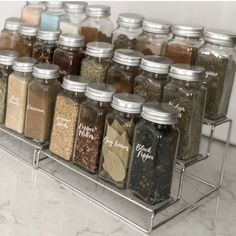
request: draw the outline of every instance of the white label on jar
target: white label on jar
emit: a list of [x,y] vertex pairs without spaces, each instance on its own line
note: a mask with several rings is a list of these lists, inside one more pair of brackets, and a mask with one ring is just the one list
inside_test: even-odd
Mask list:
[[103,143],[108,145],[110,147],[114,146],[112,147],[117,147],[122,149],[128,152],[129,151],[129,147],[120,143],[116,140],[115,141],[109,140],[110,139],[106,136],[105,135],[103,142]]
[[67,119],[59,116],[57,116],[56,119],[56,126],[66,128],[68,128],[68,123],[69,125],[70,120]]
[[84,137],[89,139],[94,140],[94,138],[93,133],[97,130],[96,126],[95,128],[92,128],[82,123],[80,123],[78,127],[78,134],[79,136]]
[[28,103],[27,110],[31,110],[36,112],[43,113],[44,115],[45,111],[42,109],[34,107],[29,104]]
[[170,105],[176,108],[178,112],[178,117],[181,118],[182,118],[184,111],[185,113],[185,108],[180,106],[181,105],[177,104],[176,105],[171,101],[170,100],[169,105]]
[[142,158],[142,161],[145,162],[145,161],[151,159],[149,160],[154,160],[154,157],[150,154],[152,153],[152,149],[151,147],[147,148],[143,145],[139,144],[137,144],[135,150],[137,152],[137,156],[138,158]]
[[18,97],[14,97],[16,96],[12,95],[9,100],[9,103],[14,104],[12,105],[20,106],[20,98]]
[[212,71],[207,71],[205,74],[205,76],[206,80],[209,76],[212,77],[217,77],[218,75],[219,74]]

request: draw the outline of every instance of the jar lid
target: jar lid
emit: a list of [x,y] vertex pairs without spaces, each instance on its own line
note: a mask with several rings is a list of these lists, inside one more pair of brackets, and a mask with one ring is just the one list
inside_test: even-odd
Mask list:
[[111,58],[113,55],[113,45],[111,43],[101,42],[91,42],[87,44],[86,53],[88,55],[93,57],[106,58]]
[[15,31],[19,30],[21,23],[21,22],[20,18],[16,17],[11,17],[6,19],[4,24],[4,28],[8,30]]
[[85,45],[84,40],[84,36],[82,36],[78,34],[61,34],[59,38],[59,45],[61,45],[71,47],[75,47],[75,48],[79,47],[83,47]]
[[17,58],[16,58],[13,64],[13,70],[21,72],[32,72],[35,64],[37,63],[37,60],[35,58],[27,57],[19,57]]
[[110,102],[112,101],[112,97],[115,92],[115,91],[112,86],[104,83],[89,83],[87,86],[85,94],[90,99],[102,102]]
[[143,24],[143,29],[144,31],[156,34],[169,34],[171,31],[171,23],[169,23],[169,22],[156,19],[144,19]]
[[60,36],[60,31],[55,31],[41,30],[41,28],[38,32],[37,38],[43,40],[55,41],[58,40],[59,34]]
[[26,2],[33,5],[37,5],[42,4],[43,5],[44,4],[43,1],[28,1]]
[[145,99],[139,95],[126,93],[116,93],[113,97],[113,98],[111,106],[115,109],[119,111],[135,114],[141,113],[143,103],[145,102]]
[[177,109],[170,105],[166,103],[160,103],[150,102],[146,102],[148,103],[144,103],[141,114],[141,117],[144,119],[154,123],[166,125],[172,125],[177,123],[178,121],[178,113]]
[[9,66],[13,66],[12,65],[14,61],[19,55],[16,51],[10,50],[0,50],[0,64]]
[[34,67],[33,72],[33,76],[37,77],[38,78],[47,80],[50,79],[55,79],[59,78],[60,74],[59,73],[59,66],[58,66],[54,64],[50,64],[42,63],[40,64],[36,64]]
[[172,29],[173,34],[179,36],[185,37],[198,38],[202,36],[204,28],[200,26],[196,26],[180,25],[174,25]]
[[90,5],[86,7],[86,12],[87,16],[92,17],[106,17],[110,16],[110,7],[105,5]]
[[65,2],[65,8],[66,12],[71,13],[81,13],[85,12],[85,9],[88,4],[86,3],[88,2],[84,2],[80,1],[81,2]]
[[120,26],[130,28],[140,28],[142,26],[142,22],[144,18],[143,16],[138,14],[132,13],[122,13],[120,14],[119,15],[117,20],[117,24]]
[[19,31],[20,34],[28,36],[36,36],[37,34],[38,28],[36,27],[25,25],[21,25]]
[[64,76],[63,80],[62,87],[63,88],[70,91],[77,92],[84,92],[86,91],[87,83],[87,82],[83,77],[75,75],[67,75],[69,76]]
[[199,81],[200,82],[202,81],[205,73],[205,69],[204,68],[200,66],[196,66],[185,64],[175,64],[171,65],[169,76],[176,79],[195,82]]
[[220,45],[223,46],[234,46],[236,43],[236,32],[229,31],[216,29],[207,29],[205,32],[204,36],[204,40],[207,42],[214,44]]
[[169,72],[170,65],[173,63],[171,59],[167,58],[168,57],[161,56],[149,55],[151,56],[146,56],[141,59],[141,61],[140,68],[146,71],[159,74],[168,74]]
[[138,66],[143,55],[142,53],[131,49],[117,49],[114,54],[113,61],[114,61],[121,64],[125,65],[134,66]]
[[46,2],[46,4],[47,8],[60,9],[64,7],[64,2],[62,1],[50,1]]

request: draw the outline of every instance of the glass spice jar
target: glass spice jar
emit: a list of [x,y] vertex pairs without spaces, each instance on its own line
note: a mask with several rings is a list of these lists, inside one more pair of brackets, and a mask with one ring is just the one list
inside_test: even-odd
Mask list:
[[154,101],[157,102],[161,102],[163,98],[163,94],[164,86],[170,81],[169,78],[168,74],[169,72],[169,68],[172,63],[172,62],[169,58],[161,56],[146,56],[141,59],[140,69],[141,67],[142,71],[135,79],[134,82],[134,93],[144,97],[146,102]]
[[197,66],[193,66],[185,64],[175,64],[171,66],[169,75],[172,80],[165,86],[164,91],[163,100],[173,106],[176,107],[179,113],[178,116],[179,118],[177,126],[180,132],[180,140],[178,150],[178,158],[184,160],[194,159],[198,156],[200,143],[201,139],[201,133],[202,125],[204,114],[206,98],[206,88],[202,85],[205,69],[201,67]]
[[84,101],[85,97],[84,93],[86,89],[87,83],[82,77],[73,75],[64,76],[62,85],[63,91],[60,92],[57,97],[55,109],[54,119],[52,128],[50,145],[49,150],[56,155],[64,159],[69,161],[72,159],[74,143],[78,119],[78,115],[80,108],[81,103]]
[[141,115],[142,119],[137,124],[135,128],[130,164],[129,169],[128,188],[133,194],[150,204],[155,204],[169,199],[171,195],[171,189],[173,172],[174,170],[179,138],[179,131],[174,127],[178,120],[177,115],[177,110],[165,103],[145,103]]
[[129,49],[117,49],[114,54],[113,61],[114,63],[110,65],[109,69],[108,70],[106,79],[106,83],[110,84],[115,88],[117,92],[121,92],[132,93],[133,91],[134,81],[135,77],[139,74],[139,66],[141,58],[143,55],[142,53]]
[[20,134],[23,134],[24,128],[25,118],[25,114],[27,99],[28,84],[32,81],[33,77],[32,74],[33,68],[37,61],[36,59],[29,57],[18,57],[14,62],[12,67],[15,72],[11,73],[8,79],[7,105],[5,123],[6,128],[10,129]]
[[133,133],[135,125],[139,119],[142,107],[145,100],[141,97],[137,95],[124,93],[118,93],[113,96],[112,104],[113,110],[107,114],[104,132],[102,148],[100,162],[99,173],[99,177],[115,185],[120,188],[126,187],[127,175],[130,155],[132,144]]
[[111,63],[111,59],[113,55],[113,48],[112,44],[103,42],[91,42],[87,44],[86,51],[86,58],[82,61],[81,70],[81,76],[91,81],[101,82],[105,82],[106,77],[109,66]]
[[10,74],[12,71],[12,65],[15,59],[17,58],[18,54],[17,52],[9,50],[0,50],[0,124],[4,123],[5,119],[6,104],[7,96],[7,90],[8,78]]
[[197,53],[198,48],[203,44],[202,33],[203,35],[203,27],[184,26],[182,25],[174,25],[172,31],[173,35],[174,35],[172,39],[167,43],[166,52],[166,56],[173,60],[174,63],[182,63],[187,64],[194,65]]
[[20,18],[12,17],[6,19],[4,24],[4,28],[1,32],[0,39],[0,50],[14,50],[17,39],[18,41],[19,36],[18,31],[21,25]]
[[86,16],[85,11],[87,4],[86,2],[65,2],[65,14],[61,17],[60,22],[60,27],[61,33],[79,34],[80,32],[80,25],[82,21],[83,20],[84,20]]
[[166,53],[166,47],[167,43],[172,37],[171,33],[170,35],[171,29],[171,24],[168,22],[162,21],[155,19],[144,19],[143,22],[143,30],[142,34],[137,37],[135,46],[135,50],[142,52],[145,55],[158,55],[156,56],[165,55]]
[[109,6],[101,5],[90,5],[86,7],[86,17],[81,23],[81,33],[85,38],[85,44],[96,41],[103,42],[111,42],[111,37],[113,28],[113,24],[109,18],[110,14],[110,8]]
[[122,13],[118,15],[117,23],[118,27],[112,32],[112,42],[114,46],[115,49],[125,48],[130,49],[135,49],[136,39],[142,32],[142,22],[144,17],[142,15],[130,13]]
[[51,31],[39,30],[38,32],[37,39],[36,43],[33,46],[33,57],[37,59],[39,62],[40,63],[52,63],[54,51],[56,49],[57,45],[56,43],[58,39],[60,32],[58,31]]
[[110,104],[112,100],[112,97],[115,91],[112,86],[102,83],[90,83],[87,87],[85,95],[86,95],[87,99],[80,107],[80,111],[79,116],[74,150],[73,161],[74,163],[79,165],[88,171],[92,173],[96,173],[98,169],[103,135],[106,115],[111,109]]
[[24,25],[21,25],[20,29],[19,30],[19,37],[17,41],[16,42],[15,49],[19,54],[19,55],[23,57],[23,56],[28,57],[32,57],[33,50],[33,46],[36,41],[37,30],[39,30],[36,27]]
[[57,94],[60,92],[61,88],[60,84],[57,80],[59,76],[59,66],[52,64],[48,64],[42,63],[34,66],[33,74],[34,80],[29,83],[28,90],[27,106],[26,107],[25,124],[24,133],[25,137],[30,138],[37,142],[41,143],[45,143],[49,141],[51,129],[52,119],[53,121],[54,110]]
[[205,118],[213,120],[219,119],[225,117],[227,114],[230,98],[234,80],[236,66],[235,63],[236,57],[235,53],[236,33],[220,30],[210,29],[206,31],[204,37],[205,43],[199,50],[197,55],[196,64],[205,68],[206,69],[205,80],[204,82],[207,88],[207,97],[205,113]]
[[45,9],[46,8],[44,3],[43,2],[35,1],[28,1],[24,7],[23,8],[21,12],[21,22],[29,26],[33,26],[38,27],[40,23],[41,15],[42,13]]
[[61,34],[59,38],[59,43],[58,41],[59,47],[54,51],[53,58],[53,64],[59,65],[60,69],[60,82],[62,82],[63,77],[66,75],[79,75],[80,73],[81,63],[83,59],[85,56],[83,48],[84,46],[84,37],[79,35],[80,34]]

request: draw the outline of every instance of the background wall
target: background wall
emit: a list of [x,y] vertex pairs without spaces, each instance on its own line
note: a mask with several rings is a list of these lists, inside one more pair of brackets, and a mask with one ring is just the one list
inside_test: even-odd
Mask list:
[[[137,1],[106,1],[108,2],[101,1],[99,2],[89,1],[89,4],[103,4],[110,5],[112,9],[112,14],[111,19],[115,24],[118,13],[123,12],[134,12],[142,14],[147,18],[155,18],[167,20],[173,23],[201,25],[207,27],[227,29],[229,30],[236,31],[235,15],[236,9],[236,2],[210,2],[204,1],[200,2],[181,2],[177,1],[173,2],[143,1],[135,2]],[[0,1],[0,26],[2,29],[5,18],[12,16],[19,16],[21,9],[25,3],[24,1]],[[236,83],[234,83],[234,87],[232,93],[228,116],[232,118],[236,122],[236,108],[235,104],[236,98]],[[224,126],[223,128],[217,130],[216,137],[220,139],[225,139],[226,130]],[[231,137],[231,143],[236,145],[236,124],[233,124],[233,131]],[[204,128],[203,132],[208,134],[208,129]]]

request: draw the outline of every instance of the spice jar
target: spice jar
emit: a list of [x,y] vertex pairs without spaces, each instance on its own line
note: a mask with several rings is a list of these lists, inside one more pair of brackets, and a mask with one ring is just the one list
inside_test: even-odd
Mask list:
[[138,123],[135,128],[129,172],[128,188],[130,189],[133,194],[150,204],[155,204],[169,199],[171,195],[171,188],[173,172],[175,165],[176,156],[178,144],[179,132],[175,127],[178,119],[176,109],[165,103],[145,103],[141,115],[142,119]]
[[205,68],[206,70],[205,79],[205,83],[208,91],[207,96],[205,115],[206,118],[214,120],[227,116],[228,107],[234,80],[235,72],[235,52],[234,48],[236,41],[236,33],[232,32],[225,31],[219,30],[212,29],[206,30],[204,38],[205,43],[199,50],[196,61],[196,64]]
[[161,102],[163,98],[163,93],[164,87],[169,81],[168,72],[169,74],[169,68],[172,63],[172,62],[169,58],[161,56],[146,56],[141,59],[140,69],[141,67],[142,71],[141,74],[136,77],[134,83],[134,93],[139,95],[145,98],[146,102],[149,101]]
[[203,31],[203,27],[181,26],[183,25],[174,25],[173,28],[172,32],[174,36],[172,40],[170,40],[167,44],[166,52],[166,56],[173,60],[174,63],[181,63],[188,64],[192,65],[195,64],[195,61],[198,48],[203,44],[202,35]]
[[16,42],[18,39],[19,38],[18,31],[21,25],[20,18],[12,17],[5,19],[4,29],[1,31],[0,40],[0,50],[14,50]]
[[44,30],[55,31],[59,30],[60,19],[64,13],[64,3],[61,1],[50,1],[46,3],[47,10],[42,13],[40,23],[40,29]]
[[20,56],[31,57],[33,52],[33,46],[36,41],[37,29],[36,27],[24,25],[21,25],[20,29],[19,30],[19,37],[17,41],[16,42],[15,49],[19,54]]
[[106,77],[109,66],[111,63],[111,59],[113,55],[113,48],[112,44],[103,42],[91,42],[87,44],[86,51],[86,58],[82,61],[81,70],[81,76],[91,81],[104,82],[105,82]]
[[132,143],[133,133],[135,125],[138,121],[142,106],[145,100],[141,97],[137,95],[124,93],[118,93],[113,96],[112,104],[113,110],[107,114],[103,139],[102,149],[100,161],[99,173],[99,177],[115,185],[120,188],[124,188],[126,186],[127,174]]
[[53,59],[54,50],[57,48],[56,42],[57,41],[60,33],[59,31],[51,31],[39,30],[38,33],[37,37],[37,41],[33,46],[33,57],[37,59],[39,62],[40,63],[51,63]]
[[7,96],[7,89],[8,77],[9,75],[12,71],[12,65],[15,59],[17,58],[18,54],[17,52],[9,50],[0,50],[0,124],[4,123],[5,117],[6,104]]
[[85,9],[87,5],[87,3],[85,2],[65,2],[65,14],[61,17],[60,22],[60,27],[61,33],[65,33],[76,34],[80,33],[80,25],[82,21],[83,20],[84,20],[86,16],[85,13]]
[[21,22],[29,26],[33,26],[37,27],[39,26],[42,12],[45,10],[45,5],[43,2],[33,1],[28,1],[24,7],[23,8],[21,12]]
[[33,80],[32,74],[33,68],[37,60],[33,58],[29,57],[18,57],[13,64],[13,68],[14,72],[9,76],[8,82],[7,105],[5,124],[6,128],[10,129],[20,134],[23,134],[24,129],[25,117],[25,113],[27,100],[27,96],[28,84]]
[[70,75],[64,77],[62,87],[63,91],[58,94],[56,102],[54,118],[51,136],[50,146],[49,148],[51,152],[66,160],[71,160],[73,152],[74,143],[78,119],[78,115],[80,107],[80,105],[83,101],[85,97],[84,93],[86,89],[87,83],[82,77]]
[[130,13],[123,13],[119,14],[117,22],[118,26],[113,32],[112,35],[112,42],[114,46],[115,50],[116,49],[122,48],[135,49],[136,39],[142,32],[142,22],[144,17],[142,15]]
[[80,74],[81,62],[85,56],[83,48],[84,44],[84,37],[77,34],[61,34],[59,40],[59,47],[54,51],[53,60],[53,64],[59,65],[60,69],[60,81],[62,82],[63,77],[66,75],[78,75]]
[[110,8],[109,6],[99,5],[90,5],[86,7],[86,17],[81,23],[81,33],[85,38],[85,44],[96,41],[105,42],[111,42],[111,36],[113,28],[113,25],[109,18],[110,14]]
[[139,66],[142,55],[143,57],[142,53],[129,49],[117,49],[114,54],[113,61],[114,63],[110,66],[108,70],[106,79],[106,83],[110,84],[115,88],[117,92],[122,92],[131,93],[133,92],[134,80],[137,75],[138,75],[139,71]]
[[170,36],[171,28],[171,24],[167,22],[158,20],[156,19],[144,19],[143,22],[143,30],[142,34],[137,37],[135,46],[135,50],[142,52],[145,55],[157,55],[157,56],[161,55],[165,55],[166,47],[167,42],[171,39],[171,34]]
[[40,143],[44,143],[48,141],[50,136],[51,128],[54,112],[55,103],[57,95],[60,91],[60,84],[57,79],[59,76],[59,66],[52,64],[46,64],[44,63],[35,65],[33,72],[34,80],[29,84],[28,89],[28,96],[26,109],[24,133],[25,137],[30,138]]
[[92,173],[96,173],[98,169],[101,148],[106,115],[110,109],[110,104],[112,100],[112,97],[115,91],[111,86],[103,83],[92,83],[88,84],[85,95],[86,95],[87,99],[80,107],[80,111],[79,116],[74,150],[73,161],[74,163],[79,165],[84,168],[88,171]]
[[180,132],[180,140],[178,150],[178,158],[184,160],[194,159],[198,156],[200,143],[201,139],[201,135],[202,123],[204,114],[206,98],[206,90],[202,83],[205,70],[202,67],[183,64],[175,64],[171,66],[169,74],[172,80],[165,86],[164,91],[163,100],[173,106],[177,108],[178,112],[179,112],[178,117],[179,118],[177,126]]

